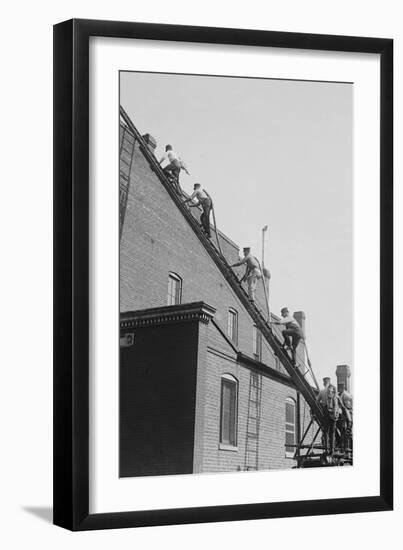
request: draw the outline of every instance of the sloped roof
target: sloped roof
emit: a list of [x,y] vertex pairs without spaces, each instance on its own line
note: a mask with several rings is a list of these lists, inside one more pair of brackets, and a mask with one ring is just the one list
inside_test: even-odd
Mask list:
[[[183,199],[177,192],[169,180],[159,164],[155,156],[150,150],[143,138],[123,108],[121,106],[120,110],[122,118],[129,129],[134,135],[139,144],[141,150],[150,165],[151,170],[155,173],[173,201],[186,219],[202,244],[227,281],[235,291],[238,297],[249,313],[252,306],[251,306],[246,292],[239,283],[238,279],[231,268],[229,268],[227,261],[227,257],[218,250],[211,239],[207,238],[201,229],[199,222],[191,212],[188,206],[183,204]],[[230,238],[219,231],[219,236],[223,238],[237,250],[240,249]]]

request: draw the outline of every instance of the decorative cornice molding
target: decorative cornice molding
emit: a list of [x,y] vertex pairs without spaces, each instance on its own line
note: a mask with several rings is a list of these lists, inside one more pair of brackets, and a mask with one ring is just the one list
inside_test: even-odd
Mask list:
[[188,304],[183,304],[172,306],[168,306],[121,313],[120,318],[120,329],[125,330],[137,327],[141,327],[176,323],[198,321],[207,325],[213,317],[216,311],[213,307],[203,302],[195,302]]

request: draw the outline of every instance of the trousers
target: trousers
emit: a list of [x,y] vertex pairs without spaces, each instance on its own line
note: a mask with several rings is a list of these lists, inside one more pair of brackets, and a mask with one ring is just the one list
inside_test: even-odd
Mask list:
[[252,269],[247,278],[249,300],[251,301],[255,301],[255,293],[257,285],[257,281],[263,276],[258,268],[253,268],[255,269]]
[[171,173],[177,180],[179,183],[179,176],[181,169],[181,165],[179,161],[175,159],[171,162],[171,163],[164,167],[164,172]]
[[203,198],[205,199],[200,199],[200,203],[202,207],[203,211],[201,215],[200,220],[202,226],[205,232],[208,237],[211,237],[210,224],[210,214],[212,206],[212,202],[210,198]]
[[297,328],[293,329],[284,329],[282,333],[282,334],[284,338],[284,344],[290,346],[295,351],[302,337],[301,331]]

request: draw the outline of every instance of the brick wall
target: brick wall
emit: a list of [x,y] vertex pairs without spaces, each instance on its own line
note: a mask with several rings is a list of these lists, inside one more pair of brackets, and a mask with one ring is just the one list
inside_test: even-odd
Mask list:
[[[258,469],[293,468],[297,462],[285,455],[285,404],[287,398],[292,398],[297,405],[297,393],[294,387],[272,379],[260,368],[253,369],[237,360],[237,354],[228,344],[211,322],[208,329],[208,350],[205,370],[198,376],[203,380],[198,386],[199,401],[203,403],[204,422],[202,435],[203,459],[195,471],[214,472],[253,469],[247,450],[247,435],[248,417],[252,417],[256,410],[249,397],[252,376],[256,373],[261,379],[260,419],[258,445]],[[220,447],[220,435],[221,377],[225,374],[231,374],[238,382],[238,425],[237,430],[238,440],[237,449],[227,449]],[[302,435],[310,422],[310,409],[301,396],[300,403],[300,429]],[[316,424],[309,430],[305,439],[306,444],[310,443],[317,428]]]
[[[258,370],[242,364],[237,360],[235,352],[225,349],[214,326],[209,324],[209,345],[204,384],[206,415],[204,430],[204,457],[202,470],[211,472],[218,471],[245,470],[252,465],[246,453],[248,414],[251,418],[256,412],[256,405],[249,400],[251,377],[255,373],[261,377],[260,421],[258,447],[258,469],[290,468],[295,465],[295,461],[285,457],[285,402],[288,396],[296,400],[296,392],[294,388],[270,378]],[[223,374],[230,374],[238,380],[238,441],[237,450],[225,450],[221,448],[219,443],[220,421],[220,406],[221,378]]]

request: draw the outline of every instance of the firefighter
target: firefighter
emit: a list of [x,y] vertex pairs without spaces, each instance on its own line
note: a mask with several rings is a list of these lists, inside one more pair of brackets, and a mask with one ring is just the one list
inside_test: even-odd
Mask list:
[[201,205],[203,211],[201,215],[200,220],[202,227],[207,237],[211,238],[210,223],[210,214],[212,207],[212,202],[211,198],[205,190],[203,190],[200,183],[196,183],[194,186],[194,190],[191,196],[183,201],[185,203],[192,201],[195,199],[198,200],[188,206],[193,207]]
[[345,383],[340,383],[339,386],[340,391],[339,395],[339,399],[342,413],[340,417],[340,421],[342,436],[342,445],[343,451],[352,450],[352,436],[353,414],[353,399],[351,394],[347,391],[345,387]]
[[179,182],[179,176],[182,168],[189,176],[189,172],[184,162],[180,158],[178,154],[174,151],[172,145],[167,144],[165,148],[165,153],[160,160],[158,164],[162,164],[167,158],[169,162],[163,169],[166,174],[172,176],[178,191],[180,191]]
[[283,347],[286,349],[291,349],[294,361],[295,361],[295,356],[296,350],[300,342],[303,337],[303,333],[301,328],[299,324],[294,317],[290,315],[288,308],[285,307],[281,309],[281,313],[282,319],[279,321],[274,321],[273,324],[280,325],[285,325],[285,329],[281,332],[284,338],[284,342]]
[[329,386],[331,381],[330,377],[324,377],[323,380],[323,389],[319,390],[319,392],[316,399],[319,405],[323,408],[326,404],[327,391],[327,387]]
[[323,434],[323,442],[326,454],[332,456],[335,449],[336,426],[340,415],[340,403],[335,386],[331,382],[330,377],[325,377],[323,380],[324,388],[320,390],[317,397],[317,401],[321,407],[326,418],[327,426]]
[[246,280],[248,287],[248,294],[250,303],[255,301],[255,293],[257,285],[257,282],[262,276],[259,263],[257,259],[251,253],[251,247],[244,247],[243,250],[244,258],[238,262],[229,267],[236,267],[241,265],[246,264],[246,270],[244,275],[240,281],[241,283]]

